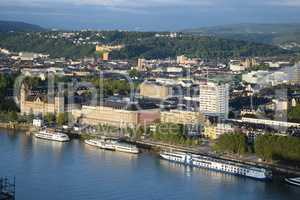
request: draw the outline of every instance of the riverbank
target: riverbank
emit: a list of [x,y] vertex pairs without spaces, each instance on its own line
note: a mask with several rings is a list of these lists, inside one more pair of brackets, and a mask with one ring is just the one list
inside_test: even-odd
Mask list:
[[172,145],[159,142],[140,140],[132,141],[134,140],[129,140],[128,142],[135,144],[140,147],[153,149],[155,151],[165,150],[169,150],[171,149],[175,151],[179,151],[188,153],[197,154],[205,156],[212,157],[217,159],[221,159],[230,161],[243,164],[249,165],[257,167],[260,167],[272,170],[273,174],[276,176],[284,177],[289,176],[300,176],[300,169],[296,167],[292,167],[290,166],[271,163],[264,162],[260,162],[246,159],[242,157],[236,157],[224,155],[217,155],[212,152],[203,152],[196,148],[192,148],[180,146]]
[[[219,159],[222,159],[244,164],[265,168],[272,170],[274,175],[283,177],[290,176],[300,176],[300,169],[295,167],[285,165],[263,162],[259,162],[251,160],[246,159],[242,157],[236,157],[225,155],[217,155],[212,152],[208,151],[202,151],[197,147],[188,147],[168,144],[166,143],[148,140],[136,140],[128,138],[124,138],[119,136],[111,136],[115,139],[121,139],[125,142],[131,143],[136,145],[140,148],[149,149],[153,151],[158,152],[162,150],[169,150],[171,149],[175,151],[179,151],[189,153],[198,154]],[[27,133],[31,133],[38,129],[30,124],[8,123],[0,123],[0,128],[18,131],[24,131]],[[82,140],[91,138],[90,134],[82,134],[79,132],[70,131],[63,131],[67,134],[72,138],[80,139]]]
[[14,130],[25,131],[29,131],[33,129],[34,128],[31,124],[25,123],[8,122],[7,122],[0,122],[0,128],[5,129]]

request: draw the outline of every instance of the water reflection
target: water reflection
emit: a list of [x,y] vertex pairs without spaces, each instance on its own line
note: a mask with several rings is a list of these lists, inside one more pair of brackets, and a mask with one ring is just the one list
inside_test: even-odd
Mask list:
[[150,199],[161,200],[165,199],[172,200],[187,199],[191,200],[210,199],[231,199],[235,200],[244,199],[272,200],[291,199],[298,199],[300,194],[299,188],[293,187],[277,181],[269,182],[264,182],[199,168],[193,168],[160,159],[156,154],[148,153],[143,153],[139,155],[103,150],[85,144],[79,140],[75,140],[65,143],[56,142],[34,138],[23,134],[12,135],[5,133],[0,135],[0,174],[17,176],[17,200],[37,199],[50,200],[56,199],[61,200],[67,199],[78,200],[86,199],[93,200],[99,199],[104,200],[131,200]]

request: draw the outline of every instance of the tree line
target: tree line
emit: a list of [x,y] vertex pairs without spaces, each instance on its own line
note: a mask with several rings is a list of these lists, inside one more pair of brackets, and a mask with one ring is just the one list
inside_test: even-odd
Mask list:
[[248,153],[250,154],[255,153],[255,155],[264,160],[271,161],[271,160],[286,161],[300,161],[300,139],[296,137],[286,136],[270,135],[272,134],[259,135],[255,140],[254,144],[247,143],[247,138],[244,134],[238,133],[231,134],[225,134],[221,135],[219,139],[216,142],[213,149],[220,153],[230,153],[234,154],[241,155]]

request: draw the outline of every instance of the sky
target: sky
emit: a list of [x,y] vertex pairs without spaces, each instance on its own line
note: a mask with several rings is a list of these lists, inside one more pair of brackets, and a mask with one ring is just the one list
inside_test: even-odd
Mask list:
[[47,28],[70,29],[118,29],[123,30],[152,31],[172,31],[209,26],[244,23],[300,23],[300,0],[199,0],[0,0],[0,20],[21,21],[40,25]]

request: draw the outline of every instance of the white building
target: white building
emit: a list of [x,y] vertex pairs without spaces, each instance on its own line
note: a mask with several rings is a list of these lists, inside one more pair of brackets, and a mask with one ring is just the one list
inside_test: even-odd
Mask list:
[[227,84],[218,84],[210,82],[207,82],[209,83],[199,85],[200,89],[199,98],[199,111],[203,113],[210,116],[218,116],[222,118],[226,118],[228,117],[229,109],[229,85]]

